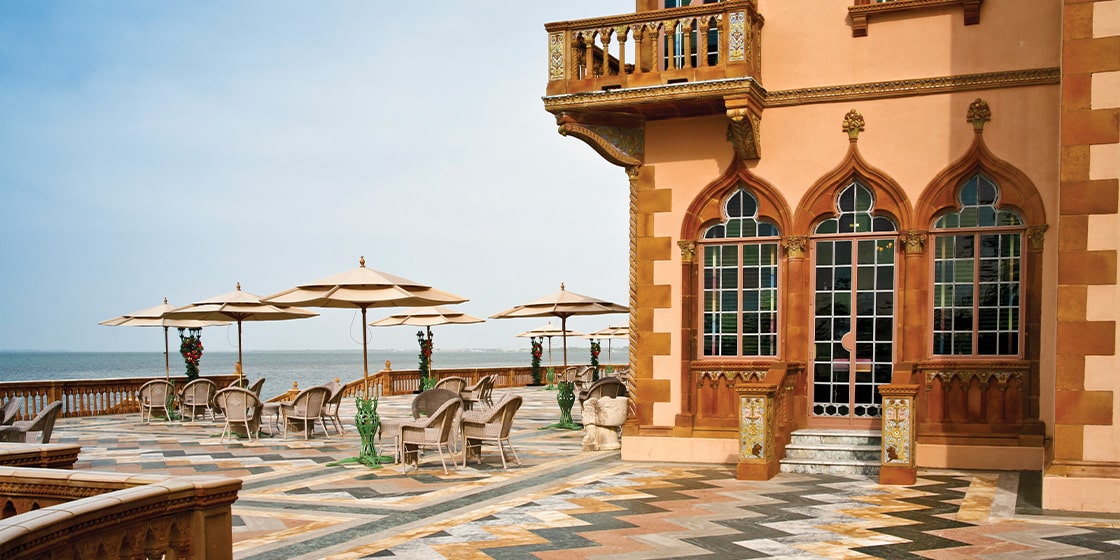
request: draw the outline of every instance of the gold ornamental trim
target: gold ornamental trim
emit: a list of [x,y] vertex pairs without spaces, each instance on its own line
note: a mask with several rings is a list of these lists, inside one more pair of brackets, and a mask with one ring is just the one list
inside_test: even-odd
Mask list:
[[812,103],[840,102],[856,100],[869,100],[927,94],[936,94],[998,88],[1058,84],[1061,76],[1059,67],[1021,70],[875,82],[774,91],[768,92],[765,96],[766,107],[789,106]]
[[616,108],[628,105],[693,99],[698,96],[722,96],[751,95],[760,100],[762,108],[792,106],[810,104],[861,101],[912,96],[963,92],[989,89],[1059,84],[1061,77],[1060,68],[1052,67],[998,72],[918,78],[783,90],[767,91],[751,77],[724,79],[546,96],[543,100],[546,111],[556,113],[568,110],[586,110],[598,108]]

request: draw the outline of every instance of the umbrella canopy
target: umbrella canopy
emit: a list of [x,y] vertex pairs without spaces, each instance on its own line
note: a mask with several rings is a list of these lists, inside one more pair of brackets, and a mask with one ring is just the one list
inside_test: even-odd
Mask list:
[[621,325],[617,326],[609,326],[583,336],[584,338],[593,339],[599,339],[604,338],[608,339],[608,362],[610,362],[611,350],[611,339],[616,338],[629,338],[629,327],[626,325]]
[[567,368],[566,344],[567,337],[566,318],[576,315],[593,315],[630,312],[628,308],[611,302],[567,291],[562,282],[560,291],[519,306],[503,311],[491,316],[491,318],[508,318],[554,316],[561,318],[561,333],[564,349],[564,367]]
[[562,330],[550,322],[545,325],[516,335],[518,337],[539,337],[546,338],[548,342],[549,361],[549,365],[552,366],[551,349],[551,338],[558,336],[583,336],[582,333],[570,330]]
[[[405,278],[366,268],[364,256],[359,259],[359,268],[317,280],[267,297],[265,301],[280,305],[304,305],[313,307],[361,309],[363,330],[366,324],[367,308],[422,306],[462,303],[468,299]],[[363,331],[363,358],[364,376],[368,376],[368,340]]]
[[472,316],[460,311],[441,306],[434,306],[430,307],[413,307],[370,323],[371,326],[385,326],[408,325],[429,327],[446,324],[468,324],[484,322],[484,319]]
[[155,306],[99,322],[100,325],[117,326],[162,327],[164,331],[165,345],[165,376],[169,381],[169,353],[168,328],[202,328],[208,326],[215,326],[226,325],[229,321],[203,321],[190,319],[182,320],[168,319],[163,315],[176,308],[168,304],[166,296],[162,305]]
[[197,302],[165,313],[165,317],[173,319],[190,319],[210,321],[236,321],[238,328],[238,363],[244,366],[242,358],[242,322],[247,321],[274,321],[315,317],[318,313],[296,307],[282,307],[262,301],[261,296],[242,291],[240,283],[236,284],[236,290]]
[[484,322],[484,319],[472,316],[460,311],[440,306],[432,306],[430,307],[414,307],[370,323],[371,326],[394,326],[403,325],[424,326],[427,331],[427,337],[431,340],[431,326],[435,326],[447,324],[470,324]]

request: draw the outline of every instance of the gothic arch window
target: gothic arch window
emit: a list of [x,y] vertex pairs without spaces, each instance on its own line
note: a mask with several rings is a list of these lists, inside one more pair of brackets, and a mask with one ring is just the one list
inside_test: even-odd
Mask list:
[[815,234],[838,234],[884,232],[892,232],[897,231],[897,227],[892,220],[886,217],[873,215],[872,210],[875,205],[874,195],[868,187],[856,180],[843,190],[837,199],[837,215],[821,222],[816,229]]
[[726,200],[723,207],[724,221],[708,227],[701,236],[699,250],[703,260],[701,294],[702,312],[701,357],[773,357],[777,355],[778,289],[778,251],[780,231],[774,223],[758,218],[759,200],[741,184]]
[[1014,211],[1000,208],[1000,189],[995,180],[978,171],[964,182],[958,194],[959,211],[942,215],[935,220],[932,230],[934,270],[933,279],[933,354],[937,356],[1018,356],[1022,354],[1021,299],[1025,222],[1021,215]]

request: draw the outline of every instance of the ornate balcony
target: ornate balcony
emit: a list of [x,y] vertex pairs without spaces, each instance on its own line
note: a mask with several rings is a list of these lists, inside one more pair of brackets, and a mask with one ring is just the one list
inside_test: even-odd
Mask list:
[[582,125],[620,127],[627,129],[637,128],[643,120],[717,114],[743,117],[748,107],[757,121],[762,101],[760,53],[763,19],[757,12],[756,0],[731,0],[726,2],[548,24],[549,66],[545,106],[561,123],[576,122]]

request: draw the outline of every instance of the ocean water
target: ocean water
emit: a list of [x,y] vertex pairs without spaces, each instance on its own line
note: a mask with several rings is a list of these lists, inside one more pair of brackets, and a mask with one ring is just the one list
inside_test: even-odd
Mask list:
[[[40,352],[0,351],[0,381],[31,381],[69,379],[90,379],[164,376],[165,371],[164,353],[160,352]],[[243,373],[251,379],[268,378],[261,395],[267,398],[283,393],[297,380],[302,389],[338,379],[344,382],[360,379],[363,371],[361,350],[305,351],[253,351],[243,353]],[[436,350],[433,356],[432,368],[529,366],[532,360],[527,347],[523,350]],[[372,350],[368,351],[370,374],[382,370],[386,360],[390,360],[394,369],[417,369],[419,359],[417,350]],[[233,373],[237,357],[236,352],[215,352],[204,352],[200,365],[202,376]],[[181,378],[186,373],[184,364],[177,351],[170,354],[170,374]]]

